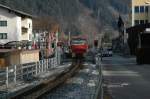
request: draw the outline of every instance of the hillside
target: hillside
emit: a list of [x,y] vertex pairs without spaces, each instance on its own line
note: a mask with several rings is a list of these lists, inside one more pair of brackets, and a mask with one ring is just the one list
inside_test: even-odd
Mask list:
[[61,30],[65,32],[71,31],[73,35],[74,34],[78,34],[82,32],[87,32],[89,35],[91,32],[95,32],[97,33],[104,30],[104,28],[108,26],[111,27],[111,25],[114,29],[116,26],[116,22],[118,18],[119,14],[124,15],[126,15],[127,14],[129,9],[128,6],[130,0],[0,0],[0,3],[11,7],[13,8],[27,12],[37,16],[50,16],[54,18],[61,26]]

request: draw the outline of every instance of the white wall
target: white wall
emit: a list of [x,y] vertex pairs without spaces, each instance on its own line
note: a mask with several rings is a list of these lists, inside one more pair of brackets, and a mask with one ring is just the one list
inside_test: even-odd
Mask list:
[[31,42],[32,38],[32,19],[29,19],[28,17],[28,23],[27,21],[28,25],[28,27],[30,23],[30,27],[28,29],[28,35],[29,33],[28,37],[28,41],[29,39]]
[[[28,29],[27,33],[23,34],[22,33],[22,38],[20,39],[25,40],[32,40],[32,19],[28,18],[24,18],[26,19],[22,19],[22,27],[24,27]],[[30,27],[29,25],[30,23]],[[31,36],[31,37],[30,38],[30,36]]]
[[3,40],[1,39],[0,38],[0,43],[6,43],[10,41],[17,41],[21,39],[19,39],[21,35],[20,36],[21,32],[21,27],[20,29],[21,23],[21,17],[19,17],[12,13],[8,13],[10,12],[7,10],[1,9],[0,7],[0,20],[6,20],[7,22],[7,27],[0,27],[0,33],[7,33],[7,37],[9,38]]

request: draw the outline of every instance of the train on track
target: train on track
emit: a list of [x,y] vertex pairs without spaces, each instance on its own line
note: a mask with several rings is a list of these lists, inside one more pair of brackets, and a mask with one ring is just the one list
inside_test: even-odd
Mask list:
[[78,57],[76,58],[84,57],[88,50],[88,44],[86,39],[84,38],[72,38],[71,43],[70,41],[70,46],[72,57]]

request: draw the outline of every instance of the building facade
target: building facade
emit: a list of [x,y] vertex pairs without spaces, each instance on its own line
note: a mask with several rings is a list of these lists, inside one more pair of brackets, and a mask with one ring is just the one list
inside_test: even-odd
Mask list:
[[8,42],[15,41],[19,41],[26,40],[30,41],[32,38],[32,16],[23,12],[17,10],[13,10],[10,8],[6,6],[2,5],[0,5],[0,44],[4,44]]
[[140,24],[145,24],[149,22],[150,22],[150,0],[132,0],[131,4],[132,2],[132,26],[134,26]]

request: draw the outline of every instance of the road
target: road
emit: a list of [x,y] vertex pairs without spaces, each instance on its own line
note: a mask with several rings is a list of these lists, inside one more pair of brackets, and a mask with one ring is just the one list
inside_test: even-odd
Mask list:
[[112,99],[150,99],[150,65],[137,65],[135,61],[135,58],[124,58],[120,56],[115,55],[115,56],[107,58],[103,58],[103,62],[102,63],[103,67],[104,83],[105,83],[104,86],[106,86],[108,88],[107,90],[110,95],[111,95]]

